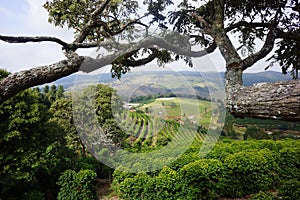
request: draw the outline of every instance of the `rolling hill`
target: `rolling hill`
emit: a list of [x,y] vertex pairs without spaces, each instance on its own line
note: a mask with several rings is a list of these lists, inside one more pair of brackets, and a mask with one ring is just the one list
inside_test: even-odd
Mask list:
[[[55,81],[54,84],[59,85],[63,85],[66,90],[68,90],[74,86],[83,85],[91,83],[102,83],[107,84],[116,89],[119,95],[126,98],[128,97],[147,96],[161,94],[176,94],[172,96],[184,97],[195,96],[205,99],[210,99],[209,93],[217,88],[221,88],[224,87],[224,73],[208,72],[198,73],[200,72],[186,71],[175,72],[173,71],[166,71],[162,73],[161,71],[141,71],[137,72],[130,72],[122,76],[121,80],[112,79],[110,73],[106,73],[93,75],[81,74],[74,74]],[[243,76],[244,85],[246,86],[261,82],[274,82],[284,80],[289,80],[292,78],[288,75],[284,75],[278,72],[266,71],[267,72],[253,73],[245,73]]]

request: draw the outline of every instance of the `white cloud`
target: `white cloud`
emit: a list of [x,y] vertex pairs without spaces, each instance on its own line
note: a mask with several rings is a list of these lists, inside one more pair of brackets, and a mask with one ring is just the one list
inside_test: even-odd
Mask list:
[[58,37],[69,42],[71,42],[73,38],[73,30],[68,30],[70,29],[64,28],[56,27],[48,22],[48,12],[43,8],[43,4],[47,1],[45,0],[27,0],[27,3],[29,7],[27,14],[28,17],[26,21],[27,26],[30,27],[31,32],[35,34],[49,35]]
[[[10,35],[37,36],[54,36],[71,43],[73,37],[72,30],[58,28],[48,23],[47,18],[48,20],[47,11],[42,6],[45,1],[41,0],[28,0],[26,1],[21,1],[19,6],[27,7],[26,12],[20,13],[19,11],[17,7],[14,8],[16,13],[19,13],[18,19],[10,17],[7,17],[7,22],[1,26],[1,34]],[[40,43],[12,44],[1,42],[0,49],[0,68],[4,68],[12,72],[23,70],[52,63],[65,58],[62,52],[60,45],[53,43],[46,42]],[[9,16],[15,16],[11,10],[5,9],[3,7],[2,12]]]

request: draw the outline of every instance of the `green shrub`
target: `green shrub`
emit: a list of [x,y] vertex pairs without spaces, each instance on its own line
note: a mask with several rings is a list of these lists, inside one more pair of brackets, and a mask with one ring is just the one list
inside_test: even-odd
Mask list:
[[120,171],[114,173],[117,175],[117,179],[114,179],[114,188],[120,198],[133,200],[136,199],[155,199],[159,200],[164,199],[179,199],[181,188],[179,176],[177,172],[168,167],[164,167],[157,175],[153,177],[143,172],[139,173],[134,177],[126,175],[125,172],[121,173]]
[[181,194],[181,187],[180,178],[177,172],[174,170],[168,167],[164,167],[160,172],[154,179],[154,193],[155,195],[150,199],[155,199],[159,200],[160,199],[167,199],[172,200],[170,199],[178,200]]
[[113,174],[113,184],[115,183],[119,183],[123,181],[127,178],[132,178],[136,175],[132,173],[127,172],[130,170],[125,167],[121,166],[119,167],[116,169],[115,170]]
[[280,174],[283,179],[289,179],[296,178],[300,176],[300,168],[299,170],[300,162],[300,148],[293,147],[289,147],[281,150],[280,149],[279,155],[278,162],[280,169]]
[[[236,153],[227,157],[224,162],[225,168],[223,180],[222,182],[223,186],[222,195],[233,197],[241,197],[245,195],[256,193],[262,190],[264,191],[274,187],[273,183],[279,180],[275,172],[274,174],[274,167],[276,169],[276,163],[272,156],[271,151],[266,149],[261,151],[253,150],[248,152],[244,151]],[[267,154],[270,153],[270,156]]]
[[292,179],[283,183],[279,190],[279,195],[283,198],[281,199],[288,200],[293,200],[300,199],[300,181],[296,179]]
[[202,159],[197,161],[196,161],[186,165],[182,168],[180,172],[180,176],[182,181],[182,185],[183,195],[188,199],[214,199],[218,196],[217,193],[219,186],[219,180],[222,174],[222,164],[219,160],[211,159]]
[[276,152],[280,150],[281,148],[282,150],[282,148],[281,144],[271,140],[262,140],[258,142],[258,145],[260,149],[266,149],[266,148],[272,151],[276,151]]
[[94,171],[90,170],[82,170],[77,173],[73,170],[67,170],[61,174],[57,183],[60,188],[58,195],[58,200],[89,200],[96,199],[96,196],[94,188],[93,183],[96,177],[96,173]]
[[220,143],[221,144],[216,144],[215,148],[211,149],[213,150],[211,151],[205,156],[206,158],[217,159],[221,161],[224,161],[226,157],[234,153],[233,149],[231,145],[232,144],[228,144]]
[[154,199],[150,197],[153,195],[153,191],[150,189],[154,187],[153,183],[153,179],[150,176],[143,172],[141,172],[134,177],[132,178],[125,178],[123,182],[121,182],[118,186],[118,193],[119,197],[125,200],[130,200],[149,199]]
[[116,193],[120,196],[122,195],[122,193],[119,189],[120,183],[124,181],[127,178],[132,178],[136,175],[132,173],[127,172],[130,171],[126,168],[122,166],[119,167],[115,170],[113,174],[113,178],[112,187]]

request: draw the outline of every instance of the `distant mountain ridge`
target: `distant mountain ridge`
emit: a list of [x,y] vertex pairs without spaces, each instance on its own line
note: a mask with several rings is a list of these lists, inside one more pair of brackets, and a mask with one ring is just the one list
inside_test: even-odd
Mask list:
[[244,83],[245,86],[252,85],[256,83],[263,82],[275,82],[288,80],[292,80],[292,77],[288,74],[286,75],[279,72],[271,71],[264,71],[266,72],[252,73],[247,73],[243,75],[243,79]]
[[[112,78],[110,73],[105,73],[101,74],[92,75],[82,74],[73,74],[69,76],[64,77],[52,83],[58,85],[63,85],[66,90],[74,86],[75,81],[88,81],[86,80],[98,81],[101,83],[110,83],[116,80]],[[253,84],[261,82],[274,82],[288,80],[292,79],[290,75],[285,75],[279,72],[271,71],[264,71],[266,72],[252,73],[243,73],[243,81],[245,86],[253,85]],[[124,79],[136,76],[140,76],[147,75],[151,74],[162,78],[167,75],[171,75],[175,76],[179,74],[185,77],[199,77],[199,73],[200,72],[186,71],[174,72],[170,71],[166,71],[162,73],[161,71],[146,71],[142,72],[131,72],[123,75],[121,79]],[[224,82],[224,72],[219,73],[217,72],[202,72],[200,74],[201,76],[213,81],[214,80],[221,76]],[[201,80],[198,81],[201,82]]]

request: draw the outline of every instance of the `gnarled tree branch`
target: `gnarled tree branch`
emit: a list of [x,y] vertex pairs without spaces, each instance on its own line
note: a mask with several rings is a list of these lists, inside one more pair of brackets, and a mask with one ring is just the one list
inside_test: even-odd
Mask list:
[[[1,103],[21,91],[30,87],[51,82],[63,77],[79,71],[90,72],[110,64],[119,57],[125,54],[131,55],[139,49],[144,48],[150,48],[153,52],[145,58],[137,60],[124,59],[122,64],[129,66],[136,67],[150,62],[157,57],[158,51],[156,48],[161,48],[168,49],[180,55],[184,55],[192,57],[197,57],[206,55],[212,52],[216,49],[216,45],[213,43],[208,49],[197,52],[192,51],[186,48],[180,48],[180,46],[171,44],[165,39],[153,36],[154,37],[148,37],[138,43],[130,44],[119,44],[112,41],[112,45],[120,48],[121,49],[117,52],[107,56],[103,56],[97,59],[79,56],[71,50],[72,51],[67,51],[66,59],[50,65],[38,67],[15,73],[0,81],[0,103]],[[102,46],[107,47],[111,44],[107,41],[99,45]],[[80,46],[85,44],[70,43],[72,44]],[[125,48],[128,51],[124,51]]]
[[37,36],[33,37],[15,36],[6,36],[0,35],[0,40],[10,43],[19,43],[36,42],[54,42],[61,45],[61,46],[66,47],[68,46],[68,43],[65,42],[60,39],[55,37]]
[[217,48],[216,43],[213,43],[208,47],[203,50],[197,51],[192,51],[190,47],[191,46],[187,46],[175,45],[170,43],[166,40],[165,39],[153,36],[152,37],[148,37],[141,41],[138,46],[150,47],[154,47],[156,46],[160,48],[167,49],[177,54],[192,57],[201,57],[213,52],[216,48]]
[[86,43],[67,43],[60,39],[55,37],[39,36],[30,37],[28,36],[6,36],[0,35],[0,40],[1,40],[8,43],[21,43],[34,42],[32,43],[39,42],[37,43],[44,42],[52,42],[56,43],[60,45],[66,50],[74,50],[80,48],[89,48],[98,47],[99,45],[99,43],[98,42]]
[[263,58],[267,56],[272,50],[274,46],[274,44],[276,37],[276,33],[273,31],[271,29],[267,35],[266,40],[262,48],[257,52],[249,56],[242,61],[243,65],[243,70],[245,70],[250,67],[258,61]]
[[78,71],[84,59],[83,57],[76,56],[72,56],[72,58],[68,60],[63,60],[53,64],[30,69],[30,70],[21,71],[10,75],[4,79],[0,81],[0,103],[10,98],[15,95],[19,92],[30,87],[36,86],[42,84],[51,82],[56,80],[62,77],[69,75]]
[[128,58],[127,59],[125,55],[125,59],[122,60],[122,64],[126,66],[136,67],[147,64],[148,63],[154,60],[157,56],[159,52],[157,49],[151,48],[152,53],[150,54],[145,58],[140,59],[136,60],[132,60]]

